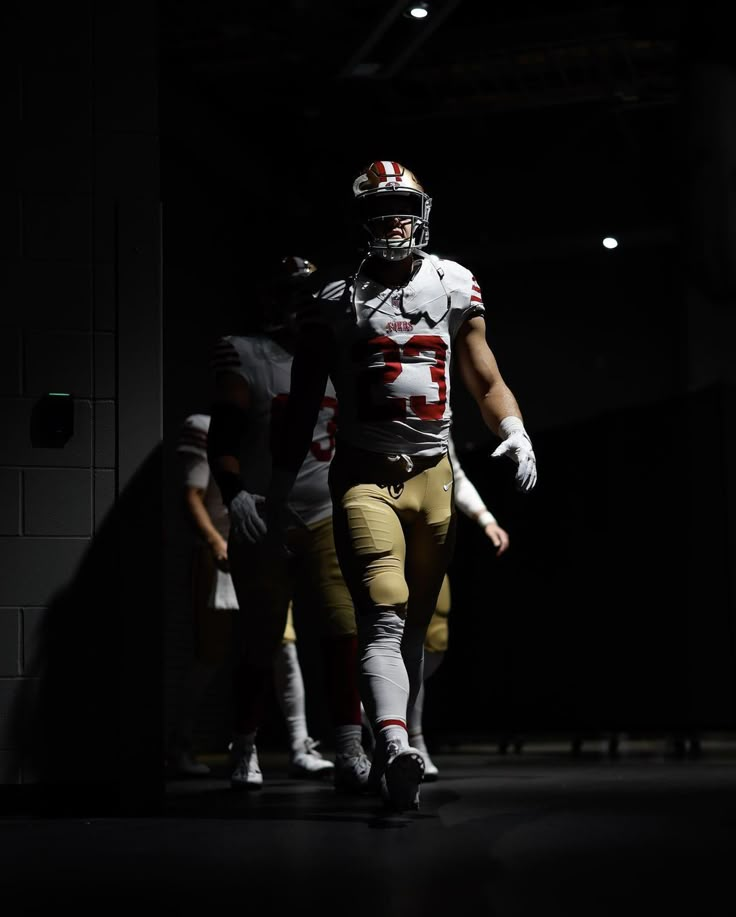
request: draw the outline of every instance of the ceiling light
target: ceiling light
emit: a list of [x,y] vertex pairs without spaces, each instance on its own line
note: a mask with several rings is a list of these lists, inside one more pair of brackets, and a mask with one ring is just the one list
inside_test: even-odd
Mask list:
[[425,19],[429,14],[428,4],[423,2],[411,4],[407,9],[404,15],[410,18],[417,19]]

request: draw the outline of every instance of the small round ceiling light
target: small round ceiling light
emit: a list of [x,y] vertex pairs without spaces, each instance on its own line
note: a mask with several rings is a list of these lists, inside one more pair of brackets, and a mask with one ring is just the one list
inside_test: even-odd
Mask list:
[[429,8],[427,3],[421,2],[413,3],[408,6],[404,14],[406,17],[418,20],[426,18],[429,14]]

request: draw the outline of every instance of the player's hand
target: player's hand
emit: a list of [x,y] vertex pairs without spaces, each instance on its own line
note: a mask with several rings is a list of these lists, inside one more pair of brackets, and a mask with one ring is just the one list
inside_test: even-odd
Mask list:
[[507,455],[518,464],[515,479],[517,489],[523,492],[528,492],[534,487],[537,481],[536,459],[532,444],[520,418],[514,417],[507,417],[501,423],[501,433],[505,438],[492,454],[492,458]]
[[266,537],[266,524],[262,515],[263,507],[263,497],[254,495],[242,489],[233,497],[228,506],[228,510],[230,518],[231,532],[236,540],[253,544],[260,542]]
[[491,522],[486,525],[484,529],[484,533],[492,542],[496,548],[496,556],[500,556],[507,550],[510,542],[508,532],[495,522]]
[[222,537],[218,537],[217,539],[210,543],[210,546],[216,567],[223,572],[229,572],[229,564],[227,550],[227,542]]

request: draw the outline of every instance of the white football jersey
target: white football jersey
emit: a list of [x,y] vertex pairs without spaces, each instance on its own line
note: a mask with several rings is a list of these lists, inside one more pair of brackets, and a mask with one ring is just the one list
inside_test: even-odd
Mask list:
[[203,414],[194,414],[187,417],[181,429],[175,450],[182,460],[183,486],[194,487],[204,491],[203,503],[217,531],[227,540],[229,529],[229,518],[218,488],[210,473],[207,452],[207,440],[211,416]]
[[[251,401],[246,428],[241,441],[240,463],[241,475],[244,488],[255,495],[266,495],[271,475],[271,425],[286,404],[291,382],[292,355],[267,335],[223,336],[216,344],[211,367],[215,373],[226,371],[240,375],[248,384]],[[334,453],[335,422],[337,407],[334,387],[328,382],[309,451],[301,467],[289,499],[289,505],[299,520],[308,526],[331,515],[332,508],[328,484],[329,465]]]
[[336,336],[336,357],[331,373],[340,407],[339,438],[356,447],[382,453],[430,456],[446,453],[451,420],[450,387],[452,343],[462,323],[472,316],[485,314],[480,288],[471,272],[458,263],[423,254],[423,260],[409,283],[399,288],[387,288],[358,271],[354,276],[327,283],[315,295],[315,304],[304,320],[326,323]]

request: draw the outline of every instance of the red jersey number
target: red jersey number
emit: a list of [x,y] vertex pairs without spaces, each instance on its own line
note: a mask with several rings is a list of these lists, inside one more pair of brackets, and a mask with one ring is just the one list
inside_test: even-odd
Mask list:
[[[413,415],[423,420],[439,420],[444,416],[446,404],[446,362],[447,344],[440,336],[420,334],[413,336],[402,345],[385,336],[379,336],[360,343],[353,354],[355,362],[359,364],[357,386],[359,420],[365,421],[382,421],[407,418],[407,403]],[[403,363],[407,363],[428,352],[433,355],[430,371],[432,382],[437,385],[438,401],[427,402],[425,394],[410,395],[408,398],[385,396],[385,387],[396,381],[403,369]],[[383,358],[382,362],[373,364],[372,359],[379,355]]]

